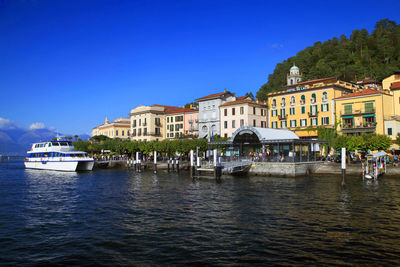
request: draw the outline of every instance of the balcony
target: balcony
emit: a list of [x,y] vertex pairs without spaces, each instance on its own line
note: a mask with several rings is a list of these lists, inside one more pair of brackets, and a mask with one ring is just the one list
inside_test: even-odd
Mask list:
[[349,110],[341,111],[341,116],[354,115],[372,114],[374,114],[376,110],[374,109],[376,108],[371,108],[367,109],[363,109],[353,110]]
[[308,116],[311,117],[318,117],[318,113],[320,112],[308,112]]
[[147,126],[147,123],[145,122],[141,125],[143,126]]
[[287,120],[288,115],[283,115],[285,116],[279,115],[278,118],[280,120]]
[[367,123],[360,125],[356,126],[347,124],[341,125],[342,131],[341,129],[342,133],[370,133],[375,132],[376,127],[376,123]]
[[305,104],[305,100],[303,99],[301,99],[300,104],[303,105]]
[[150,132],[152,133],[148,133],[148,136],[161,137],[161,133],[156,133]]

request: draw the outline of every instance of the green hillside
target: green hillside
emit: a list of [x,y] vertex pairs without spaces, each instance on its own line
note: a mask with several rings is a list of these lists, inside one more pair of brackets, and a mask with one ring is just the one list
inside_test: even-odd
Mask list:
[[269,75],[267,83],[261,86],[257,94],[257,98],[261,100],[266,100],[266,93],[280,90],[286,83],[286,76],[294,62],[301,69],[303,81],[334,76],[342,80],[349,81],[360,80],[369,77],[380,80],[385,76],[396,70],[400,70],[400,26],[396,22],[385,19],[376,23],[374,30],[370,34],[366,29],[354,30],[349,39],[344,34],[322,43],[317,41],[313,46],[298,52],[296,56],[289,58],[281,63],[278,63],[273,73]]

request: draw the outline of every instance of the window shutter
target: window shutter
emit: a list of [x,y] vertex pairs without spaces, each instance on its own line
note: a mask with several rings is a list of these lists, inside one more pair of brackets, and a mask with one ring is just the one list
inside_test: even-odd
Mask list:
[[326,111],[329,111],[329,104],[326,104]]
[[327,117],[327,121],[326,119],[327,124],[329,124],[329,117]]

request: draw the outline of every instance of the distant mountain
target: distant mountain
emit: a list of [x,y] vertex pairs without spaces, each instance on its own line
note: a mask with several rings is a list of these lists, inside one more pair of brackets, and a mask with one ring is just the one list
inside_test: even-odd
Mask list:
[[[27,129],[19,127],[13,124],[6,127],[0,128],[0,154],[7,155],[24,155],[29,149],[32,143],[44,141],[51,140],[57,136],[56,132],[52,130],[47,128],[33,129]],[[84,140],[88,139],[92,136],[86,134],[82,134],[77,138]],[[72,136],[70,135],[64,135],[65,136]]]
[[345,81],[356,81],[369,77],[376,80],[380,80],[394,71],[400,70],[400,26],[393,21],[384,19],[377,22],[374,29],[370,34],[366,29],[354,30],[349,39],[343,34],[339,38],[335,37],[330,40],[323,42],[318,41],[314,45],[303,50],[297,53],[297,55],[277,64],[273,73],[269,75],[267,83],[261,86],[257,94],[257,98],[265,101],[267,93],[281,90],[286,83],[286,76],[293,64],[297,65],[302,73],[302,79],[303,81],[334,76]]

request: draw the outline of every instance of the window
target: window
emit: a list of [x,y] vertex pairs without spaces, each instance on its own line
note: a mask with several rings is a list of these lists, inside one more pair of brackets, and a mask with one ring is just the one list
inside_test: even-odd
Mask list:
[[283,108],[286,104],[285,98],[282,98],[281,101],[281,106],[283,106]]
[[273,99],[272,102],[272,107],[276,107],[276,99]]
[[224,109],[224,116],[227,116],[227,109]]
[[240,114],[243,115],[244,113],[244,107],[240,107]]
[[116,136],[118,136],[118,132],[119,133],[117,129],[116,131]]
[[296,127],[296,120],[290,120],[290,127]]
[[302,95],[301,98],[301,102],[300,102],[303,106],[305,103],[305,95]]
[[310,111],[311,115],[317,115],[318,111],[317,109],[317,105],[311,105],[310,107]]
[[305,114],[305,107],[303,107],[305,106],[301,107],[301,113],[304,114]]
[[232,108],[232,115],[235,115],[235,108]]
[[295,108],[293,107],[291,108],[290,109],[290,115],[295,115]]
[[281,109],[280,112],[281,118],[284,118],[286,116],[286,112],[285,109]]
[[374,103],[372,102],[366,102],[364,105],[365,109],[365,113],[374,113]]
[[254,118],[253,123],[253,127],[256,127],[256,120]]
[[123,137],[124,135],[124,131],[123,129],[121,134],[122,134]]
[[349,105],[344,105],[344,113],[347,114],[352,114],[352,105],[351,104]]
[[315,103],[316,101],[316,95],[314,92],[311,97],[311,103]]
[[243,127],[244,125],[244,120],[242,118],[240,121],[240,127]]
[[393,128],[387,128],[387,135],[392,135],[393,133]]
[[321,120],[321,125],[328,125],[329,123],[329,117],[322,117]]
[[232,120],[232,128],[233,128],[237,127],[235,125],[235,120]]
[[277,115],[277,110],[272,110],[271,113],[271,117],[276,117]]
[[328,97],[327,92],[323,92],[322,99],[323,103],[324,102],[328,100]]
[[277,122],[275,121],[273,122],[272,123],[272,128],[277,128]]
[[281,121],[281,128],[286,128],[287,126],[287,122],[285,121]]
[[326,112],[329,111],[329,104],[321,104],[321,110],[322,112]]
[[174,122],[173,117],[169,118],[171,119],[170,122],[173,123]]
[[256,115],[256,107],[253,107],[253,114]]
[[265,112],[264,109],[261,108],[260,110],[261,112],[261,116],[262,116],[266,115],[263,113]]
[[310,121],[311,126],[317,126],[317,118],[311,118]]
[[225,133],[224,136],[226,139],[228,137],[227,133]]
[[133,120],[133,127],[136,127],[136,120]]
[[139,126],[141,126],[141,119],[139,119]]
[[167,117],[167,123],[169,123],[169,117]]
[[228,127],[228,121],[224,121],[224,129],[227,129]]
[[291,98],[291,103],[290,101],[291,105],[295,105],[295,98],[293,95]]
[[301,127],[306,127],[307,125],[307,119],[301,119],[300,122]]

